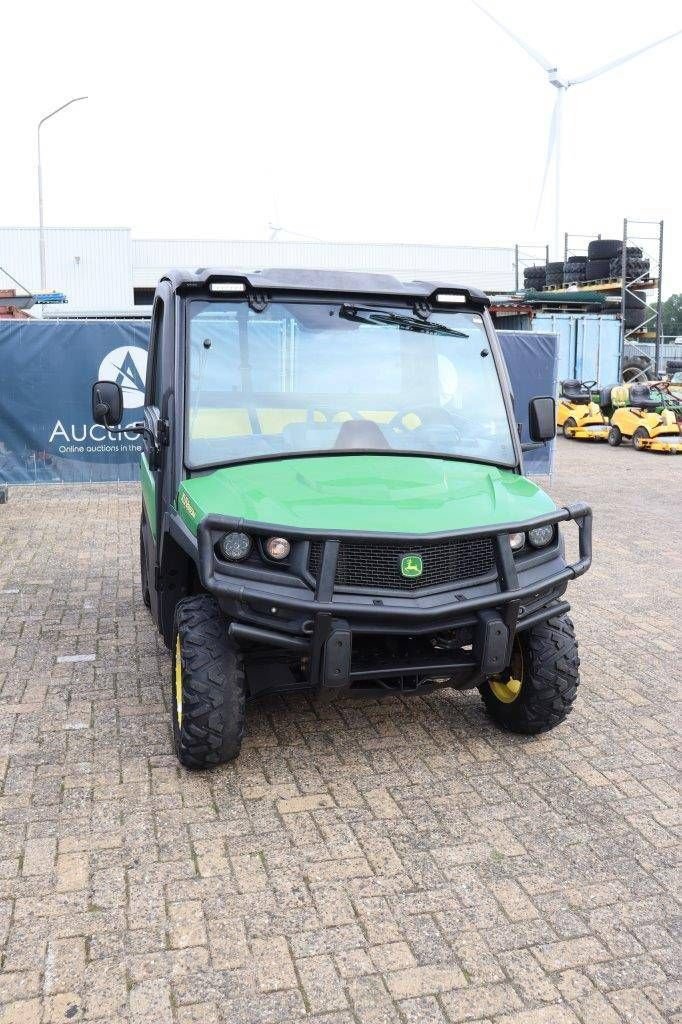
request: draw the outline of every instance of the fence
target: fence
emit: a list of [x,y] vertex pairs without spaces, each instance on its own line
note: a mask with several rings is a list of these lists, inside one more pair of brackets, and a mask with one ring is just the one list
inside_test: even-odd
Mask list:
[[92,423],[90,403],[91,383],[98,378],[118,380],[124,389],[125,424],[139,420],[143,408],[149,322],[105,321],[0,321],[0,478],[13,483],[72,482],[137,479],[137,464],[142,447],[138,435],[129,433],[119,437]]

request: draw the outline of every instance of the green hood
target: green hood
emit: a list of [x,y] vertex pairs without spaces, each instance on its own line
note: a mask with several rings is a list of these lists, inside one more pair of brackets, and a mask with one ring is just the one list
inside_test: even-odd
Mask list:
[[251,463],[220,469],[183,481],[178,494],[178,510],[193,533],[205,514],[219,514],[268,524],[335,531],[350,530],[367,532],[423,534],[528,520],[556,508],[551,499],[535,484],[514,472],[480,464],[418,456],[356,455],[310,457]]

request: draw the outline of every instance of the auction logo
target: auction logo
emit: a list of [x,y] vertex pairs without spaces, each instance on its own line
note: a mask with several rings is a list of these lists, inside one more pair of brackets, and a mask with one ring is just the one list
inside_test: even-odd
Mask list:
[[139,408],[144,405],[144,399],[147,353],[145,349],[135,346],[124,346],[115,349],[108,353],[101,362],[99,369],[98,379],[111,381],[119,384],[122,388],[124,408],[129,409]]

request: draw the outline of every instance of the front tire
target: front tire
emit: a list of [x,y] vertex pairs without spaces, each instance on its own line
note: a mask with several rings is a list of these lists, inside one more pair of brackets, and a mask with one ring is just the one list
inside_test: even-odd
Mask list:
[[573,430],[577,425],[576,419],[572,417],[568,417],[565,421],[563,427],[563,436],[569,439],[573,436],[566,430]]
[[502,675],[486,681],[479,689],[488,714],[502,728],[513,732],[531,735],[547,731],[559,724],[568,716],[575,700],[579,683],[579,659],[573,624],[568,614],[553,617],[518,634],[515,641],[510,668]]
[[228,623],[214,598],[206,593],[180,600],[176,605],[173,635],[171,700],[174,744],[178,760],[188,768],[206,768],[229,762],[238,756],[244,732],[246,684],[241,653],[228,637]]
[[619,446],[622,442],[623,438],[622,434],[620,430],[617,426],[613,425],[610,428],[609,433],[607,439],[609,445],[614,447]]
[[642,443],[645,439],[649,439],[649,433],[645,427],[640,426],[636,430],[633,436],[633,445],[636,450],[641,451],[646,450]]

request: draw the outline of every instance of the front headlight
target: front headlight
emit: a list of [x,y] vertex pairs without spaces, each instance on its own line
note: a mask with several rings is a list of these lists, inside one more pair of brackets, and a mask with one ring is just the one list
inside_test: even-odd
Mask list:
[[235,561],[239,561],[245,559],[251,551],[252,541],[249,535],[238,531],[234,531],[223,536],[219,542],[218,547],[223,557],[228,560]]
[[265,548],[268,556],[274,560],[280,561],[286,558],[289,554],[291,549],[290,542],[284,537],[273,536],[268,539],[265,544]]
[[550,524],[546,524],[529,530],[527,535],[529,542],[533,547],[538,548],[544,547],[550,544],[554,537],[554,526]]
[[522,532],[518,532],[509,534],[509,540],[512,551],[518,551],[524,546],[525,542],[525,534]]

